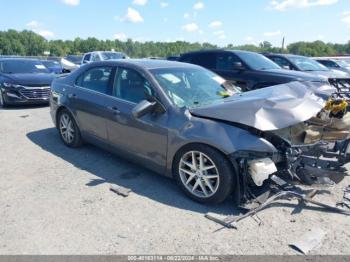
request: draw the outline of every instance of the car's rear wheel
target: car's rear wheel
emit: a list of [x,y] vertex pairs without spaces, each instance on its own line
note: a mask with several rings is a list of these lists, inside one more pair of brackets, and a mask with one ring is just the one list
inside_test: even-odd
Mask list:
[[74,119],[68,110],[64,109],[59,113],[58,118],[58,127],[61,138],[65,145],[75,148],[76,147],[80,147],[82,144],[82,140],[81,136],[80,131]]
[[0,109],[2,107],[3,108],[7,106],[7,105],[4,99],[3,94],[1,88],[0,91]]
[[198,202],[216,204],[222,202],[231,194],[234,187],[234,172],[231,164],[222,153],[206,145],[193,145],[183,148],[176,156],[174,161],[175,164],[174,169],[175,177],[179,185],[188,196]]

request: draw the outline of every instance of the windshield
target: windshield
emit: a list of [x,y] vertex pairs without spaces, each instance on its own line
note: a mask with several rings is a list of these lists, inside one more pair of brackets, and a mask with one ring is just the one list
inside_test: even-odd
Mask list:
[[123,59],[125,58],[125,54],[116,52],[102,52],[101,55],[103,60],[110,60],[119,59]]
[[327,67],[326,67],[314,60],[306,57],[300,57],[296,56],[298,57],[289,57],[289,60],[293,63],[294,63],[297,68],[298,68],[302,71],[328,71]]
[[240,59],[250,67],[255,70],[264,70],[277,69],[281,69],[281,67],[266,57],[260,54],[248,52],[237,52],[237,57],[238,55]]
[[43,64],[47,67],[60,67],[60,64],[56,61],[42,61]]
[[65,59],[75,64],[80,64],[82,59],[82,56],[68,55]]
[[49,73],[48,69],[39,61],[31,60],[3,60],[5,61],[0,61],[0,72],[10,74],[31,73]]
[[336,60],[336,63],[342,67],[350,67],[350,64],[349,64],[346,62],[342,60]]
[[179,107],[191,108],[220,102],[224,99],[240,92],[237,88],[227,82],[219,76],[207,70],[192,68],[169,68],[165,69],[157,69],[151,70],[152,74],[154,75],[158,82],[173,102],[175,104]]
[[342,61],[348,64],[349,67],[350,65],[350,58],[343,58],[339,60]]

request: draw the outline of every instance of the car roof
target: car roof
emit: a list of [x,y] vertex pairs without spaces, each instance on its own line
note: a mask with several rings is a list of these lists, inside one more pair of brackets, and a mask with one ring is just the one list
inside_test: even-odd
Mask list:
[[9,58],[0,58],[0,61],[28,61],[41,62],[41,60],[37,59],[20,58],[11,58],[7,57]]
[[214,53],[225,52],[229,52],[239,54],[249,53],[249,54],[253,53],[257,53],[256,52],[241,50],[222,49],[203,49],[201,50],[193,51],[181,54],[184,55],[192,54],[209,53]]
[[183,63],[175,61],[164,60],[144,59],[122,59],[118,60],[111,60],[92,63],[92,64],[99,65],[109,65],[114,66],[131,65],[141,67],[148,70],[152,69],[173,68],[198,68],[200,67],[192,64],[184,63]]
[[314,60],[319,61],[328,61],[337,62],[337,60],[336,59],[326,58],[314,58]]
[[122,53],[124,52],[116,51],[93,51],[85,53],[86,56],[86,54],[99,53]]
[[265,56],[276,56],[288,58],[289,57],[306,57],[301,55],[288,54],[272,53],[264,53]]

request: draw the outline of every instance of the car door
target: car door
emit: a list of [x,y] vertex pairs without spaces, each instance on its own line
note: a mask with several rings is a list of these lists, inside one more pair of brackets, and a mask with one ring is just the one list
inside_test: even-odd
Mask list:
[[157,96],[152,86],[143,74],[131,68],[124,67],[120,67],[117,71],[114,82],[113,97],[107,100],[107,106],[112,109],[107,120],[107,131],[110,144],[117,150],[125,153],[127,157],[131,158],[138,161],[142,161],[143,165],[159,172],[164,172],[166,164],[167,142],[168,133],[167,126],[168,117],[167,112],[148,114],[137,120],[132,114],[133,108],[140,102],[147,99],[146,94],[149,96]]
[[68,94],[68,96],[71,101],[71,106],[75,112],[76,118],[81,131],[85,136],[89,136],[103,142],[107,142],[107,138],[106,115],[110,112],[105,103],[107,97],[111,94],[114,71],[114,68],[109,66],[97,66],[88,69],[78,77],[75,84],[75,88],[72,93]]
[[248,86],[248,80],[246,74],[246,70],[238,70],[234,69],[234,64],[237,63],[241,63],[244,67],[244,64],[239,57],[238,58],[235,54],[228,52],[224,52],[220,53],[216,53],[215,58],[215,69],[214,71],[225,79],[230,82],[236,86],[240,87],[242,90],[246,91]]

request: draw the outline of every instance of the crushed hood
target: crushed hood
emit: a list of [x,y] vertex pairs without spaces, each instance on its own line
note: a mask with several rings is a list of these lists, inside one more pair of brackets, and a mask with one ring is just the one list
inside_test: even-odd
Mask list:
[[297,82],[293,82],[252,91],[233,96],[225,99],[221,103],[190,109],[191,115],[243,124],[264,131],[270,131],[285,128],[308,120],[319,113],[324,106],[325,101],[314,94],[310,89],[310,85],[317,85],[317,84]]

